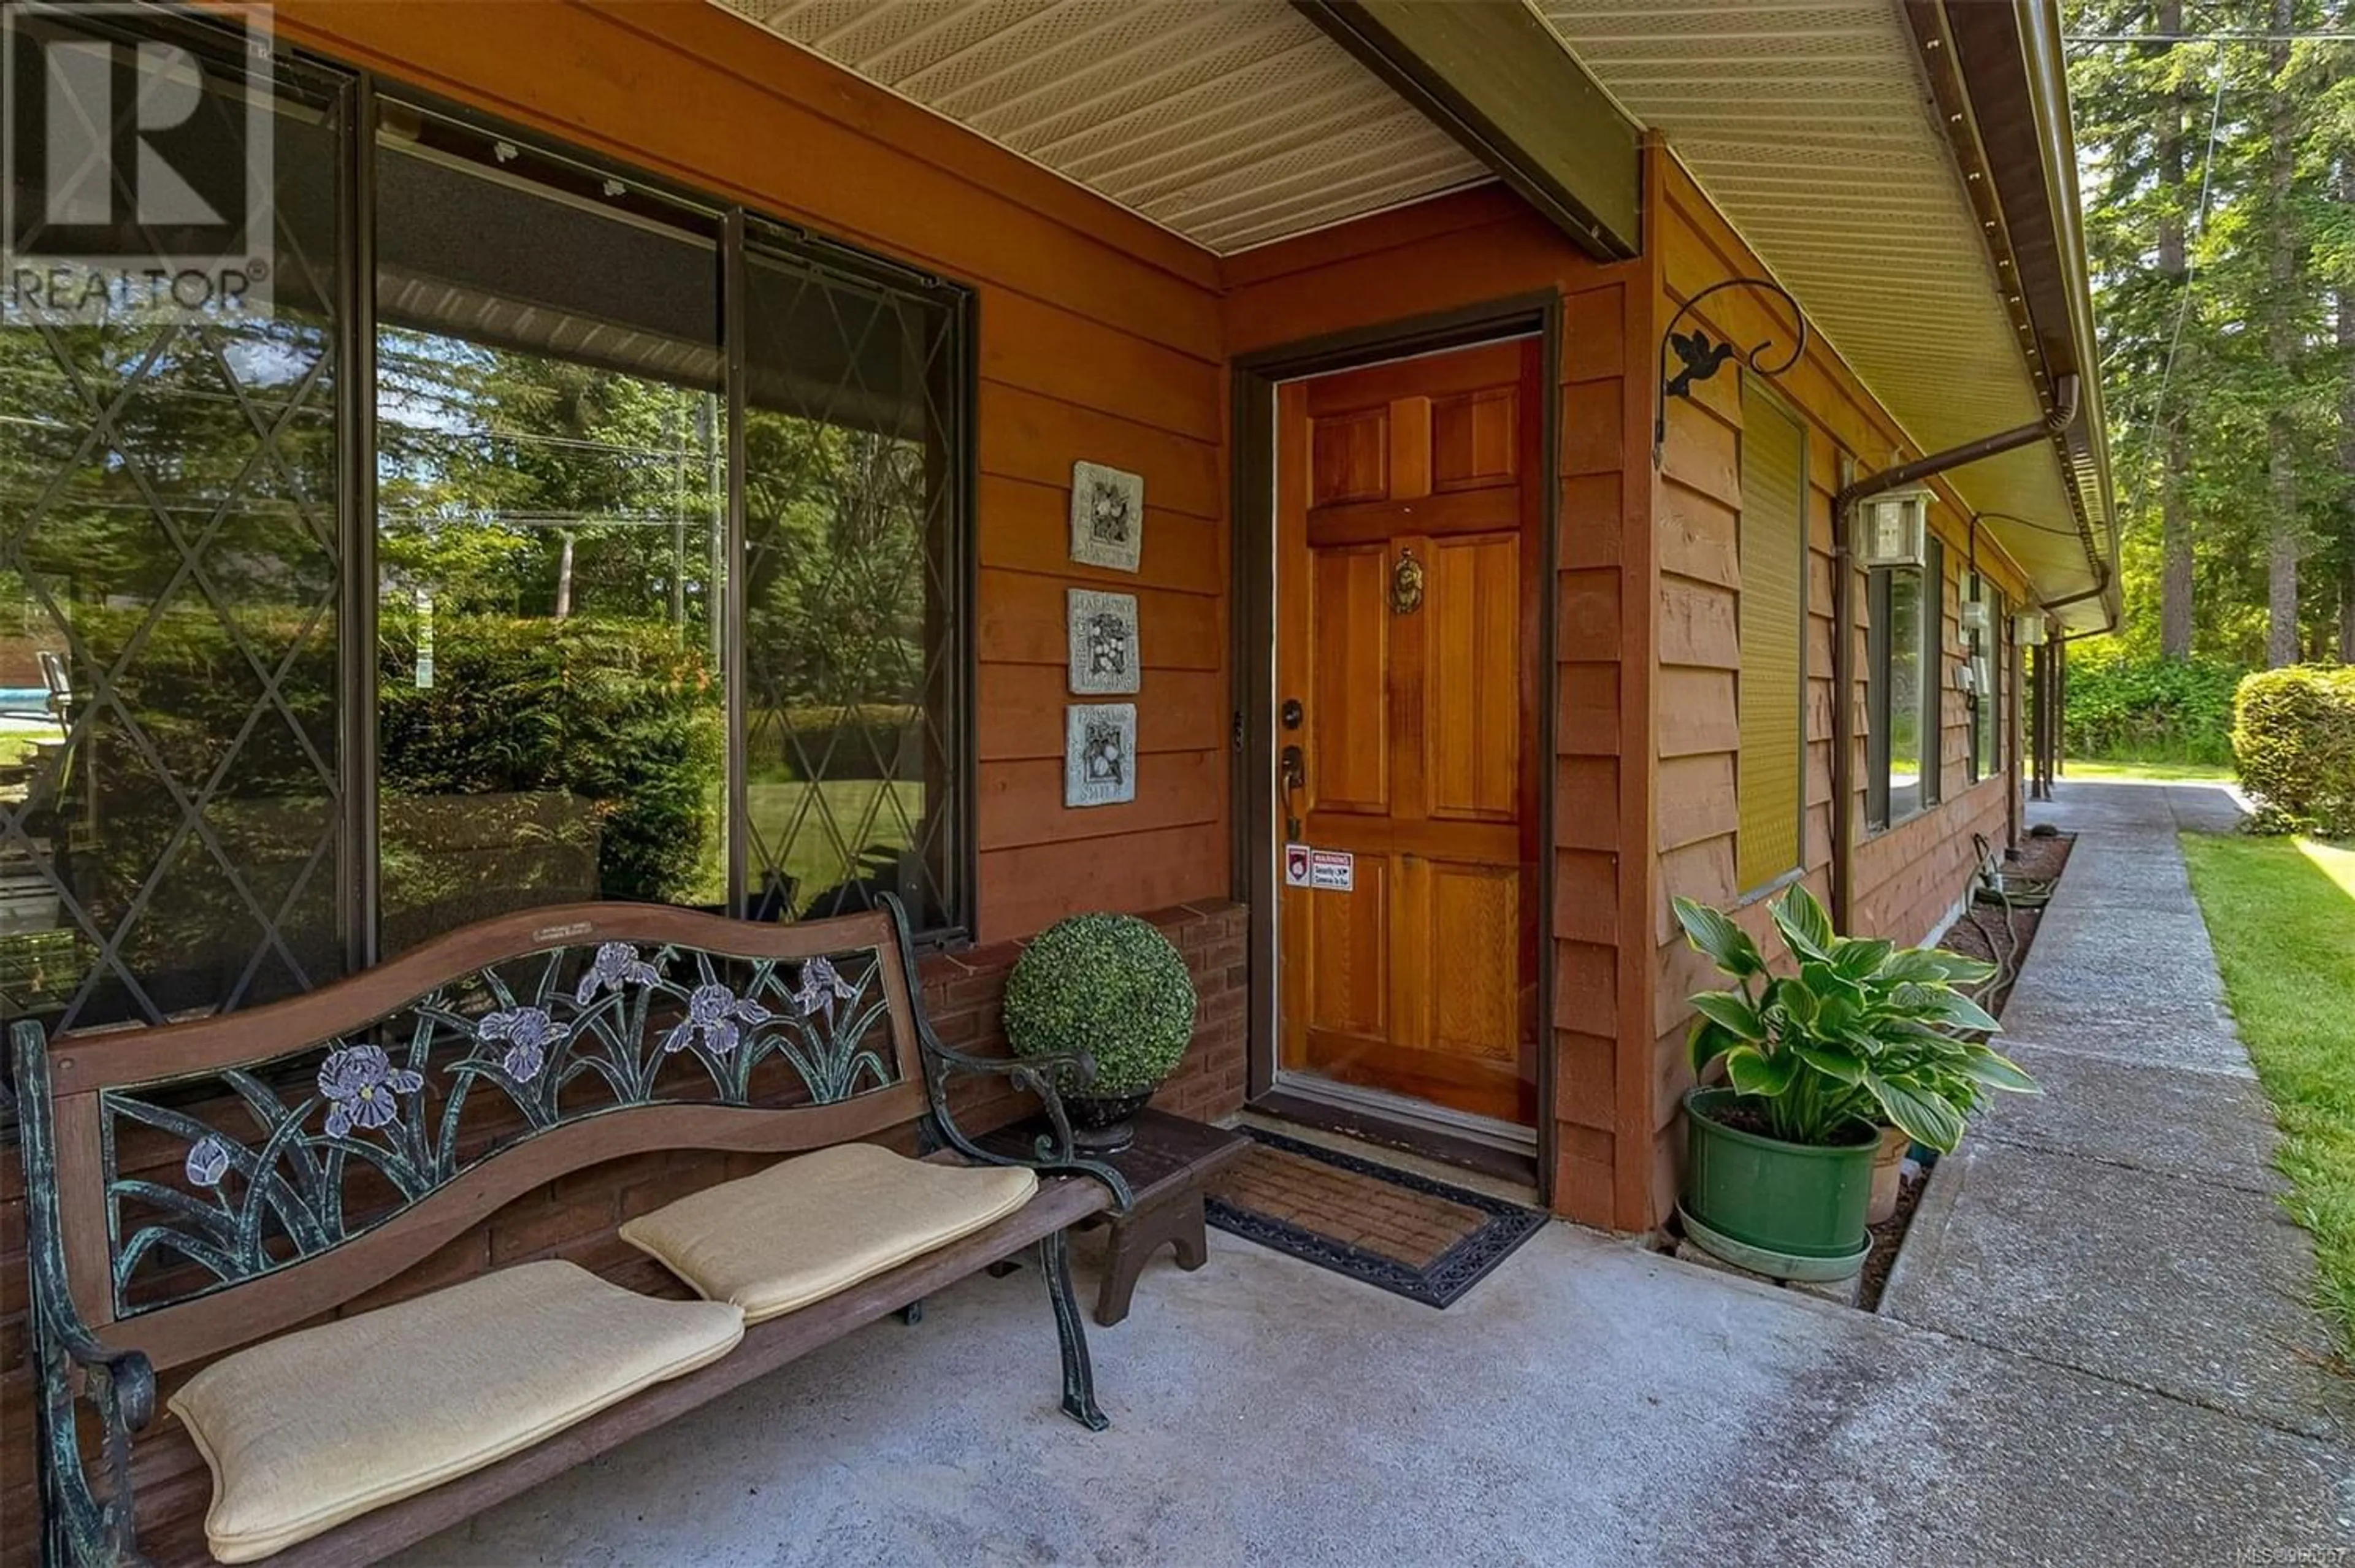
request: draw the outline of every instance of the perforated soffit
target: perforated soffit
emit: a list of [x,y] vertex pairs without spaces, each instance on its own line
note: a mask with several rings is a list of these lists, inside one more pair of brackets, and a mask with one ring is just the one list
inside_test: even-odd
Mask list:
[[1488,178],[1487,170],[1282,0],[719,0],[785,38],[997,143],[1221,255]]
[[[2037,419],[2041,410],[1956,167],[1917,65],[1914,40],[1895,0],[1537,0],[1538,6],[1586,67],[1636,119],[1659,131],[1709,196],[1923,451],[1937,450]],[[2073,514],[2051,446],[2041,443],[1956,471],[1952,481],[1972,505],[2068,527]],[[2072,538],[1991,525],[2048,596],[2091,586],[2082,551]]]
[[[1895,0],[1532,0],[1581,59],[1634,117],[1663,132],[1696,179],[1922,450],[1935,450],[2034,419],[2041,411],[1948,148],[1938,128]],[[1483,166],[1281,0],[716,0],[773,32],[1223,255],[1487,179]],[[2040,444],[1958,472],[1955,483],[1973,506],[2066,524],[2069,500],[2050,449]],[[2087,586],[2083,553],[2068,537],[1996,528],[2048,595]]]

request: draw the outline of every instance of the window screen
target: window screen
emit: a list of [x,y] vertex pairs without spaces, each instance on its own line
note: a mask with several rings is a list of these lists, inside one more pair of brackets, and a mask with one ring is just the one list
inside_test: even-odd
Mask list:
[[1754,387],[1744,387],[1742,443],[1739,626],[1738,881],[1743,889],[1759,887],[1800,865],[1805,755],[1806,469],[1804,428],[1781,404]]

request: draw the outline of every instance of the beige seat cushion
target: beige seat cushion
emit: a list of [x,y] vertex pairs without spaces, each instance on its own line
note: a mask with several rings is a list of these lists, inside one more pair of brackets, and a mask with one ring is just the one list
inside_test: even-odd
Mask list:
[[653,1255],[708,1299],[733,1303],[753,1324],[811,1304],[1019,1211],[1038,1189],[1037,1176],[1028,1168],[954,1166],[915,1161],[873,1145],[849,1143],[791,1159],[753,1176],[705,1189],[623,1225],[622,1238]]
[[485,1467],[641,1390],[720,1359],[742,1339],[742,1314],[727,1303],[663,1301],[622,1289],[571,1264],[549,1260],[502,1269],[415,1299],[262,1342],[204,1369],[169,1401],[211,1468],[215,1487],[205,1526],[212,1553],[225,1563],[257,1560],[368,1511]]

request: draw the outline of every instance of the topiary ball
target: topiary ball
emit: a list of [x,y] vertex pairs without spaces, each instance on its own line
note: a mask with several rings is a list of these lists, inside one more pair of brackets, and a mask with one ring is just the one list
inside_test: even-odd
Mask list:
[[1065,1081],[1065,1092],[1106,1098],[1149,1093],[1176,1069],[1190,1039],[1196,1010],[1196,995],[1183,960],[1174,946],[1152,925],[1133,916],[1094,912],[1067,918],[1048,928],[1028,944],[1008,976],[1004,1001],[1005,1033],[1015,1053],[1026,1057],[1085,1053],[1095,1062],[1095,1076],[1084,1085]]

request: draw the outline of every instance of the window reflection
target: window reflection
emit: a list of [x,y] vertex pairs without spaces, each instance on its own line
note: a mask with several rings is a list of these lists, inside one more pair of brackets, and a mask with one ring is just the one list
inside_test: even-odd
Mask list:
[[607,898],[718,906],[726,897],[724,715],[717,602],[722,570],[724,414],[718,389],[716,252],[710,237],[606,211],[517,168],[475,167],[432,145],[387,144],[378,159],[378,753],[382,949],[394,953],[465,922],[534,904]]
[[782,256],[755,255],[749,265],[745,625],[747,867],[755,918],[821,917],[866,907],[879,891],[898,893],[921,928],[946,923],[957,876],[946,800],[954,707],[946,613],[951,485],[948,403],[956,381],[952,313],[945,307]]
[[[314,986],[340,972],[344,946],[335,900],[342,849],[336,683],[336,175],[338,126],[291,90],[271,97],[276,178],[275,298],[271,316],[119,315],[101,325],[0,325],[0,1019],[34,1015],[57,1027],[85,1027],[251,1004]],[[205,110],[243,113],[246,88],[208,72]]]
[[1886,681],[1888,819],[1895,822],[1918,811],[1922,805],[1923,583],[1920,570],[1891,571],[1888,592],[1888,655]]

